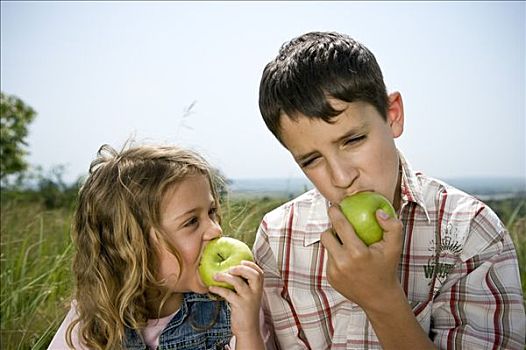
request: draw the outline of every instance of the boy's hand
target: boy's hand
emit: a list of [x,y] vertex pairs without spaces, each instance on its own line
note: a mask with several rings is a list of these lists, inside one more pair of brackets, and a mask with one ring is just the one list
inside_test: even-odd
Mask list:
[[[328,230],[321,235],[321,242],[328,251],[327,274],[328,282],[340,293],[360,306],[366,311],[382,308],[382,304],[389,301],[391,295],[400,295],[401,288],[397,271],[401,253],[403,236],[402,231],[402,224],[399,219],[382,217],[380,210],[376,214],[377,221],[385,232],[382,240],[367,247],[355,233],[352,227],[338,207],[332,206],[327,210],[334,229]],[[339,236],[334,236],[333,231]]]
[[220,287],[214,286],[209,287],[209,291],[224,298],[230,304],[232,314],[231,318],[232,332],[238,340],[248,337],[253,337],[255,332],[259,335],[260,326],[259,323],[259,314],[262,296],[263,280],[263,271],[258,265],[250,261],[242,261],[241,265],[236,266],[232,268],[226,273],[219,273],[214,276],[215,280],[228,283],[234,287],[235,291]]

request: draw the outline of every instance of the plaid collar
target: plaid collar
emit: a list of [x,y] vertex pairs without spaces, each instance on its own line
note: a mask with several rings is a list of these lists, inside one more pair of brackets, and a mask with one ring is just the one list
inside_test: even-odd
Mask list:
[[409,203],[414,203],[421,207],[429,223],[430,221],[430,217],[424,200],[423,191],[418,178],[419,173],[415,173],[400,151],[398,151],[400,161],[401,181],[401,208]]
[[[401,183],[401,203],[400,208],[402,208],[410,203],[413,203],[421,207],[429,223],[430,217],[424,199],[422,188],[418,179],[419,173],[415,173],[400,151],[398,151],[400,161]],[[315,188],[304,195],[310,196],[311,205],[308,213],[307,220],[311,226],[319,226],[319,234],[307,234],[303,245],[307,246],[320,240],[320,233],[330,227],[330,221],[327,212],[330,202]]]

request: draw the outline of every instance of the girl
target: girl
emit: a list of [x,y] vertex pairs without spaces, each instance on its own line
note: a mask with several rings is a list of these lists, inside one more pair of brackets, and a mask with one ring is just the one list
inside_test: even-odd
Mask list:
[[[72,236],[77,249],[72,268],[76,279],[76,295],[70,311],[50,345],[50,349],[73,347],[77,349],[222,349],[263,349],[264,345],[259,326],[259,315],[263,276],[262,270],[254,263],[245,261],[225,274],[217,274],[215,279],[232,284],[236,291],[218,287],[207,288],[202,282],[197,271],[201,253],[208,241],[221,235],[218,197],[215,188],[213,171],[204,159],[194,152],[177,147],[161,146],[137,146],[118,152],[104,144],[90,166],[89,175],[79,194],[79,201],[74,220]],[[213,300],[207,296],[208,291],[220,296],[219,300]]]

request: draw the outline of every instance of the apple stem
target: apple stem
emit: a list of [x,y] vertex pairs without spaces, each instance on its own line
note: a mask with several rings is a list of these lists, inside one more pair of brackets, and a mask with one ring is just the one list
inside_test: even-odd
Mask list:
[[220,260],[225,260],[225,259],[220,253],[216,254],[222,259]]

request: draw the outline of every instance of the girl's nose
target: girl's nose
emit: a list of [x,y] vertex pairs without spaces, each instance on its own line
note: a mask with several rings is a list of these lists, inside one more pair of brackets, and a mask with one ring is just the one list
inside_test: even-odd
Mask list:
[[210,228],[209,226],[205,233],[203,239],[206,240],[211,240],[215,238],[220,237],[222,234],[222,230],[219,224],[220,223],[214,222],[216,221],[211,221]]

